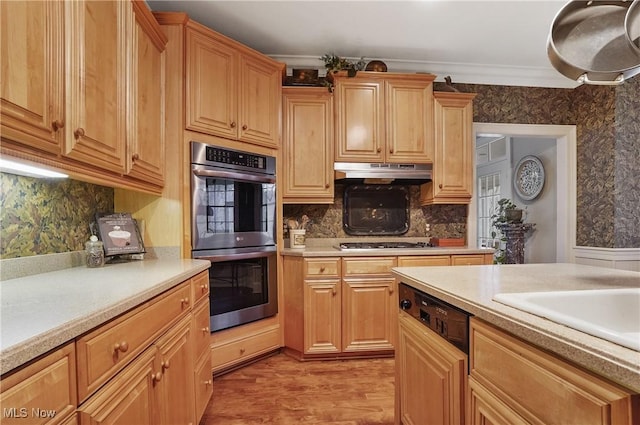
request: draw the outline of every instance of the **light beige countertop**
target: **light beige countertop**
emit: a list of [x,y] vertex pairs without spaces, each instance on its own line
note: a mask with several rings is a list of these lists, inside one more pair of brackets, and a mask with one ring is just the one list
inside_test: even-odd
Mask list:
[[[493,253],[494,249],[480,248],[454,247],[403,248],[383,249],[374,249],[360,250],[356,249],[342,250],[338,247],[340,242],[380,241],[403,242],[426,242],[426,238],[390,237],[376,237],[378,238],[359,239],[355,238],[343,239],[318,238],[312,239],[307,239],[305,248],[290,248],[286,247],[280,250],[281,255],[291,256],[314,257],[378,256],[445,255],[484,254]],[[289,243],[285,240],[285,246]]]
[[640,287],[640,273],[635,272],[573,264],[524,264],[520,265],[496,265],[453,267],[401,267],[392,269],[399,281],[441,299],[537,346],[555,353],[597,374],[608,378],[636,392],[640,392],[640,352],[607,341],[529,313],[491,300],[495,294],[521,292]]
[[76,267],[7,280],[0,282],[0,374],[9,371],[139,305],[210,267],[210,261],[185,259],[155,259],[112,264],[99,268]]

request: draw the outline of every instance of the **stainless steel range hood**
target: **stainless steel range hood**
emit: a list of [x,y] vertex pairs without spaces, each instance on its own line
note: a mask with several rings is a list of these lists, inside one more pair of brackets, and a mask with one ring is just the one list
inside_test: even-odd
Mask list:
[[378,163],[334,163],[335,176],[335,180],[339,181],[354,182],[363,182],[366,184],[422,184],[431,181],[432,173],[432,164],[400,164]]

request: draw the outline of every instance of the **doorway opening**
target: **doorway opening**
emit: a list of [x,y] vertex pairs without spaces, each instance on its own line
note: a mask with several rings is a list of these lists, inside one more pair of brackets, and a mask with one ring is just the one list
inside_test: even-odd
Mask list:
[[[576,128],[572,126],[483,123],[474,123],[474,134],[477,145],[474,166],[475,194],[469,207],[468,220],[468,243],[470,247],[495,246],[495,238],[491,237],[491,217],[498,199],[509,198],[521,207],[526,207],[525,213],[527,222],[536,222],[536,229],[529,239],[525,248],[525,262],[574,262],[573,248],[576,240]],[[549,170],[543,191],[544,197],[528,201],[519,199],[513,189],[512,174],[519,157],[533,154],[542,157],[549,166]]]

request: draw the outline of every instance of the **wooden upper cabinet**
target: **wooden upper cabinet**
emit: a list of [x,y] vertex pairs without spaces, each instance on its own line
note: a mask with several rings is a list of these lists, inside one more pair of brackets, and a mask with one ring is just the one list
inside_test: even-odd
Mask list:
[[354,77],[349,77],[344,73],[339,73],[334,76],[335,87],[336,127],[336,162],[380,162],[403,163],[433,163],[433,80],[435,76],[428,74],[396,74],[360,72]]
[[0,37],[1,63],[0,106],[1,133],[3,138],[19,141],[28,146],[56,154],[60,153],[65,122],[63,106],[64,92],[63,21],[63,2],[31,2],[1,1],[0,5],[1,31]]
[[435,161],[433,167],[432,181],[421,186],[421,205],[438,204],[469,204],[473,189],[473,153],[474,147],[472,131],[473,110],[472,103],[475,94],[469,93],[445,92],[434,92],[435,103]]
[[161,186],[164,184],[165,155],[165,47],[167,39],[151,13],[145,5],[134,1],[135,22],[133,27],[132,64],[130,71],[131,95],[129,100],[128,129],[127,174]]
[[284,161],[282,169],[283,175],[283,203],[334,203],[333,148],[333,101],[331,93],[325,88],[302,88],[284,87],[283,92],[283,157]]
[[94,166],[118,173],[125,172],[126,132],[126,122],[125,117],[127,90],[127,41],[131,38],[133,13],[132,6],[129,2],[85,1],[64,2],[65,11],[66,83],[67,90],[66,107],[67,120],[64,151],[64,155]]
[[190,22],[186,30],[186,129],[269,147],[277,148],[279,143],[281,82],[284,65],[249,49],[244,46],[194,22]]

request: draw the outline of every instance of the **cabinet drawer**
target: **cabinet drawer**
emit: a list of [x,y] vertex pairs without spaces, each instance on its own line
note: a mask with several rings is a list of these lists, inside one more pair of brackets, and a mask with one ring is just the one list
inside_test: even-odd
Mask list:
[[430,266],[450,266],[450,255],[430,255],[428,256],[412,256],[398,257],[398,267]]
[[188,280],[170,291],[124,315],[92,331],[76,340],[76,347],[78,358],[78,393],[81,401],[109,379],[132,359],[150,345],[153,340],[157,337],[183,314],[187,313],[190,308],[191,287]]
[[211,364],[211,357],[210,353],[205,353],[207,354],[202,356],[196,366],[195,372],[195,397],[196,417],[196,421],[199,422],[203,415],[210,399],[211,399],[213,387],[213,378]]
[[214,347],[211,355],[212,365],[214,372],[224,369],[240,361],[252,359],[251,358],[279,348],[280,346],[280,337],[278,328],[272,328],[245,338],[222,345]]
[[470,373],[472,378],[530,423],[561,424],[569,423],[585,425],[592,424],[631,424],[632,401],[629,393],[625,389],[596,376],[557,357],[542,351],[477,319],[472,318],[470,340],[471,347],[470,362]]
[[193,313],[193,324],[194,346],[195,348],[194,355],[197,359],[203,352],[210,350],[211,337],[210,326],[210,315],[209,302],[205,301],[196,306]]
[[191,278],[192,295],[193,305],[197,304],[200,300],[209,295],[209,274],[208,270],[207,270]]
[[[2,409],[0,423],[5,424],[39,424],[60,423],[60,419],[72,414],[75,410],[77,402],[76,393],[76,362],[74,346],[72,342],[41,359],[8,375],[2,376],[2,393],[0,393],[0,405]],[[55,417],[37,417],[37,408],[41,412],[55,412]]]
[[304,259],[304,272],[306,277],[313,277],[315,276],[324,278],[327,277],[340,277],[340,258],[315,258],[313,259]]
[[371,276],[375,275],[380,276],[390,276],[391,270],[392,267],[396,267],[397,263],[396,257],[384,257],[368,258],[360,257],[358,258],[343,258],[344,277],[347,277],[351,275],[366,275]]
[[486,264],[485,261],[485,256],[481,254],[474,255],[473,253],[469,255],[451,255],[451,265],[455,266],[466,265],[482,265]]

